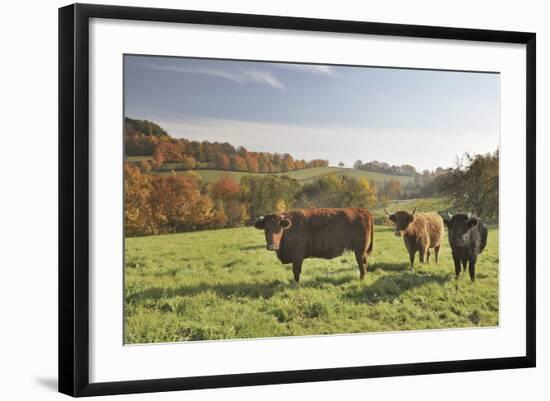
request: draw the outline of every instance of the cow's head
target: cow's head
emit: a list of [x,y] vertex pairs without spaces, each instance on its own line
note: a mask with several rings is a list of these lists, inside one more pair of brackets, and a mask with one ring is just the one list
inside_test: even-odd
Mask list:
[[258,229],[264,230],[266,239],[267,249],[275,251],[279,250],[284,230],[289,229],[292,225],[291,217],[286,214],[273,214],[261,217],[256,221],[255,226]]
[[405,211],[400,211],[393,213],[389,213],[385,208],[384,210],[388,216],[389,220],[395,224],[395,236],[401,236],[402,234],[414,220],[415,218],[416,207],[411,214]]
[[452,246],[458,246],[460,247],[465,246],[469,243],[470,235],[470,230],[478,226],[480,222],[479,218],[475,216],[471,216],[468,214],[458,214],[454,215],[448,214],[448,217],[444,219],[444,224],[447,226],[449,234],[449,241]]

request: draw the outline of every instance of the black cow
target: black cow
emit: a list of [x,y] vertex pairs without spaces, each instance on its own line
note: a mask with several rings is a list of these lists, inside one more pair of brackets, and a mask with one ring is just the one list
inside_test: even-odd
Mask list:
[[458,279],[461,269],[461,263],[464,271],[468,262],[469,272],[471,282],[475,281],[475,266],[478,255],[486,248],[488,232],[487,228],[478,217],[465,214],[457,214],[453,216],[449,214],[447,218],[443,220],[448,229],[449,242],[451,249],[455,267],[456,278]]

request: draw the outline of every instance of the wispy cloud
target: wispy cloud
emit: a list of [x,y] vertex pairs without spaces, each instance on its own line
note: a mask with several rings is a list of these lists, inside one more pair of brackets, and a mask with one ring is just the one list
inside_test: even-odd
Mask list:
[[169,71],[183,73],[198,74],[209,75],[225,79],[242,84],[251,83],[263,84],[279,90],[285,90],[285,85],[269,71],[257,70],[245,70],[227,71],[219,69],[200,67],[180,67],[167,65],[147,64],[149,68],[159,71]]
[[251,81],[249,82],[263,83],[273,87],[274,88],[284,90],[285,88],[284,84],[280,81],[274,76],[270,72],[257,70],[249,70],[247,71],[241,71],[246,80]]
[[276,64],[279,66],[286,69],[290,69],[318,75],[334,76],[336,72],[334,68],[330,66],[326,65],[302,64]]

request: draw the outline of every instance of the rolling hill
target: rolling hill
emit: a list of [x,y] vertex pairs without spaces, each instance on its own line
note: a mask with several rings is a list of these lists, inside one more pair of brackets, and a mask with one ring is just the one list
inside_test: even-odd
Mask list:
[[[336,167],[313,167],[304,169],[291,171],[283,173],[272,173],[275,175],[286,175],[295,179],[302,183],[306,183],[323,176],[330,174],[345,175],[357,178],[363,177],[376,182],[384,182],[393,179],[400,181],[402,185],[414,180],[411,176],[397,176],[368,171]],[[222,176],[228,176],[238,180],[242,177],[247,175],[258,176],[264,175],[269,173],[256,173],[232,171],[220,170],[206,170],[192,170],[202,177],[205,182],[214,182]],[[169,174],[172,172],[161,172],[160,174]],[[184,175],[185,171],[176,172]]]

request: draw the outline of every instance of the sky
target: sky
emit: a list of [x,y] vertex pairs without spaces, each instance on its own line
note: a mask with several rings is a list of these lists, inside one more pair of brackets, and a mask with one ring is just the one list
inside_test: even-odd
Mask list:
[[411,164],[419,170],[453,166],[457,157],[465,153],[484,153],[496,150],[499,143],[499,74],[491,73],[444,71],[347,66],[300,64],[191,58],[126,55],[124,61],[124,112],[127,117],[151,120],[166,129],[171,136],[193,140],[226,142],[255,151],[287,153],[298,159],[328,159],[331,166],[342,162],[350,168],[356,160],[369,161],[376,160],[398,165]]

